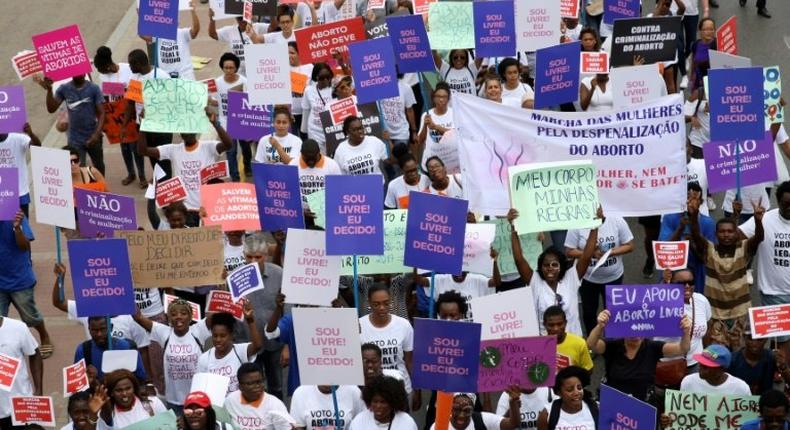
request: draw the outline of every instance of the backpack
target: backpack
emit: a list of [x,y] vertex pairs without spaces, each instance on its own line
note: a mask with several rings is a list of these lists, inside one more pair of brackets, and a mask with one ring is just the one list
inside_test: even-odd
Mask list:
[[[554,430],[559,420],[561,409],[561,404],[562,400],[559,398],[552,402],[548,420],[548,430]],[[595,401],[593,401],[588,393],[585,393],[583,401],[588,407],[595,423],[596,429],[598,428],[598,424],[599,408]]]

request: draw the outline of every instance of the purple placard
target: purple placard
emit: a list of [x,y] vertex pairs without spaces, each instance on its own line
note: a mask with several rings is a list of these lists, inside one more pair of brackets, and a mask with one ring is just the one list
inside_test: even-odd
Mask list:
[[26,113],[26,107],[24,93],[24,89],[22,85],[0,87],[0,133],[21,132],[27,120]]
[[538,387],[553,387],[555,380],[557,360],[556,349],[556,336],[546,336],[544,337],[533,337],[487,340],[481,341],[477,392],[490,392],[506,390],[513,385],[517,385],[523,389],[534,389]]
[[20,209],[18,175],[18,167],[0,167],[0,221],[13,220]]
[[657,409],[651,405],[601,383],[600,390],[599,429],[621,429],[623,430],[655,428]]
[[709,71],[710,137],[712,141],[725,141],[755,139],[760,139],[764,134],[765,128],[764,117],[763,90],[764,82],[763,70],[760,66],[751,68],[727,69],[714,69]]
[[76,188],[75,193],[77,217],[80,234],[82,238],[113,237],[115,230],[137,230],[135,202],[133,197],[119,195]]
[[395,59],[392,46],[388,36],[376,39],[363,41],[349,45],[351,64],[354,76],[356,93],[359,105],[377,101],[386,98],[399,97],[398,81],[395,66]]
[[468,205],[468,201],[459,199],[412,191],[409,195],[409,203],[404,260],[405,265],[442,273],[461,274],[464,251],[464,243]]
[[776,181],[778,176],[775,160],[775,154],[773,146],[773,137],[770,131],[766,131],[763,139],[726,142],[719,142],[711,141],[703,146],[703,150],[709,191],[716,192],[734,189],[738,186],[737,173],[737,163],[736,158],[740,156],[740,187]]
[[135,298],[126,239],[112,238],[114,239],[76,240],[71,240],[67,243],[69,255],[70,268],[78,317],[103,316],[132,315],[136,312]]
[[639,18],[640,16],[641,0],[604,0],[604,12],[603,23],[612,25],[616,19],[631,18]]
[[684,313],[684,286],[676,284],[645,284],[641,285],[605,285],[606,308],[610,313],[610,317],[605,329],[606,337],[610,339],[632,337],[653,337],[657,336],[670,337],[682,336],[680,321]]
[[414,320],[413,383],[414,388],[437,390],[449,392],[476,392],[478,376],[481,325],[477,323],[442,320],[435,320],[418,318]]
[[234,301],[235,302],[247,295],[253,292],[264,289],[264,285],[261,279],[258,263],[250,263],[237,268],[229,274],[226,281]]
[[384,251],[383,234],[383,180],[381,175],[327,175],[325,181],[325,203],[326,249],[327,255],[383,255]]
[[173,40],[177,39],[179,0],[140,0],[139,4],[138,25],[138,35],[143,36],[160,37],[164,39]]
[[503,57],[516,56],[516,43],[514,9],[514,4],[512,0],[497,0],[495,1],[479,1],[473,2],[473,11],[475,34],[475,55],[483,57]]
[[386,19],[392,46],[395,53],[395,57],[398,69],[402,73],[409,73],[427,71],[436,71],[436,66],[430,48],[429,42],[422,15],[409,15],[398,17],[389,17]]
[[227,131],[229,135],[235,139],[242,140],[251,140],[258,141],[262,136],[272,133],[272,105],[266,105],[257,106],[248,104],[248,94],[236,91],[229,91],[228,96],[227,125]]
[[301,194],[300,195],[298,167],[289,165],[253,163],[252,168],[256,191],[261,227],[264,231],[272,232],[294,228],[301,229],[305,228]]
[[574,102],[579,98],[580,57],[581,47],[580,42],[571,42],[558,45],[538,50],[536,61],[538,71],[535,83],[535,108],[538,109]]

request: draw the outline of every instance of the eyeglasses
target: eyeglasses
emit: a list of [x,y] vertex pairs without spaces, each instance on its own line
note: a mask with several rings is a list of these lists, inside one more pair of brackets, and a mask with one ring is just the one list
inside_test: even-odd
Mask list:
[[183,411],[185,417],[189,417],[193,416],[197,417],[201,417],[206,414],[205,413],[205,409],[203,408],[196,408],[192,409],[190,408],[185,408]]
[[543,265],[544,267],[557,268],[561,267],[560,266],[560,263],[557,261],[551,261],[553,262],[545,263]]
[[256,380],[243,382],[239,382],[239,385],[248,386],[246,387],[262,386],[264,385],[264,381],[263,379],[260,379]]
[[693,279],[690,280],[680,281],[682,284],[687,285],[695,285],[695,280]]
[[79,164],[79,159],[70,159],[71,164]]

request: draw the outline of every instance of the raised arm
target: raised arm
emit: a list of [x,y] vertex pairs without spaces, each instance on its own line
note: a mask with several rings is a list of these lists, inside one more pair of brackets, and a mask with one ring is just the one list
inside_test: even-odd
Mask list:
[[218,36],[216,26],[216,24],[214,20],[214,13],[213,9],[209,6],[209,20],[208,33],[209,37],[215,40],[218,40]]
[[492,246],[490,250],[490,255],[493,261],[493,268],[492,277],[489,281],[488,286],[491,288],[496,288],[500,287],[501,283],[501,275],[499,269],[497,260],[498,258],[498,253]]
[[23,127],[23,131],[30,139],[30,145],[35,146],[39,146],[39,148],[42,144],[41,141],[37,135],[33,132],[31,127],[29,123],[25,123]]
[[692,205],[690,200],[688,207],[688,217],[691,234],[691,242],[698,257],[704,261],[707,252],[708,242],[701,232],[699,222],[699,210],[698,205]]
[[138,136],[137,147],[137,152],[142,156],[146,156],[157,161],[160,157],[160,153],[157,147],[148,147],[146,139],[146,132],[140,131]]
[[194,0],[190,0],[190,11],[192,24],[190,28],[190,33],[191,39],[195,39],[198,35],[200,31],[200,21],[195,8]]
[[56,263],[54,268],[54,272],[56,276],[52,290],[51,297],[52,304],[55,308],[67,313],[68,311],[67,301],[65,299],[61,300],[59,292],[60,288],[60,279],[65,276],[66,272],[66,267],[60,263]]
[[262,335],[259,331],[256,324],[254,309],[250,301],[246,301],[243,310],[244,318],[249,330],[251,342],[248,346],[247,353],[248,359],[252,359],[263,346],[264,340]]
[[279,292],[276,299],[276,305],[275,309],[270,318],[267,324],[265,329],[267,338],[273,338],[278,336],[269,336],[270,333],[276,333],[278,327],[279,321],[282,317],[284,312],[284,304],[285,296]]
[[606,344],[603,338],[603,333],[610,317],[610,313],[608,310],[604,310],[597,316],[597,324],[590,332],[587,339],[587,345],[589,349],[597,354],[603,354],[606,349]]
[[152,331],[153,325],[153,321],[144,316],[138,308],[133,316],[134,321],[142,327],[149,333]]
[[512,208],[511,208],[507,215],[507,220],[510,224],[511,228],[511,237],[513,257],[518,272],[521,278],[528,284],[530,284],[533,274],[533,270],[525,258],[524,258],[518,234],[512,222],[518,217],[518,211]]
[[685,315],[681,318],[680,324],[683,334],[679,342],[665,343],[662,350],[663,357],[670,357],[683,356],[690,350],[691,328],[691,320]]
[[216,147],[216,151],[221,154],[222,153],[229,150],[232,147],[233,141],[232,139],[227,133],[216,118],[215,113],[210,116],[211,122],[215,129],[220,140]]
[[755,204],[753,201],[752,204],[754,211],[755,233],[747,242],[747,251],[751,257],[755,255],[760,244],[764,239],[764,230],[762,221],[765,211],[759,202]]
[[521,424],[521,402],[520,398],[521,394],[521,389],[517,384],[508,388],[506,391],[509,397],[509,408],[507,416],[500,421],[500,430],[512,430],[519,429]]
[[[576,272],[579,279],[582,279],[586,272],[597,248],[598,238],[598,227],[590,230],[584,249],[576,264]],[[599,214],[601,214],[601,210],[599,206]]]

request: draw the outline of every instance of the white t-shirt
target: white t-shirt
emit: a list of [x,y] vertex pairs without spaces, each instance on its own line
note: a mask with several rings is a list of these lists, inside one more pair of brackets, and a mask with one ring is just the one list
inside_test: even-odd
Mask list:
[[[307,82],[304,90],[305,92],[310,85],[310,79],[314,65],[310,64],[307,64],[298,66],[294,67],[291,67],[291,72],[303,75],[307,77]],[[302,100],[304,94],[298,94],[292,91],[291,111],[293,115],[302,115],[303,111]],[[299,3],[300,7],[304,5],[304,3]]]
[[35,354],[38,344],[28,328],[23,322],[3,316],[0,321],[0,353],[20,361],[16,377],[9,391],[0,390],[0,417],[9,417],[12,413],[11,397],[18,396],[32,396],[34,387],[28,366],[28,357]]
[[244,255],[244,246],[242,245],[235,246],[230,244],[227,241],[224,245],[224,266],[228,273],[232,272],[236,268],[246,263],[246,259]]
[[[113,83],[123,83],[125,88],[127,87],[132,76],[134,75],[128,63],[118,63],[118,73],[99,74],[99,85],[104,82]],[[120,95],[112,95],[104,94],[105,100],[114,101],[122,99],[124,97]]]
[[406,209],[408,206],[408,197],[410,192],[413,191],[421,192],[430,185],[427,175],[420,174],[420,179],[416,185],[410,185],[405,182],[403,175],[397,177],[388,184],[384,205],[388,208],[397,209]]
[[790,139],[785,129],[784,125],[781,125],[774,140],[774,148],[777,173],[777,181],[773,184],[778,185],[786,181],[790,180],[790,172],[788,171],[788,167],[785,163],[780,146]]
[[0,141],[0,167],[16,167],[18,170],[18,192],[20,197],[30,193],[28,175],[28,170],[26,158],[31,139],[26,134],[18,133],[9,133],[4,141]]
[[265,43],[283,43],[287,44],[289,42],[296,42],[295,36],[295,32],[292,31],[291,35],[289,37],[285,37],[282,31],[278,31],[280,32],[267,33],[263,35]]
[[[428,158],[435,155],[442,159],[445,164],[452,164],[454,159],[457,165],[459,157],[457,146],[443,145],[439,143],[443,136],[436,131],[428,128],[426,135],[425,146],[421,162],[422,169],[425,169],[425,164]],[[422,114],[420,122],[420,131],[425,125],[426,114],[430,114],[433,123],[442,127],[448,129],[453,127],[453,114],[452,110],[449,106],[443,115],[439,115],[434,109]]]
[[184,203],[189,210],[197,210],[201,207],[200,190],[200,169],[217,162],[220,156],[217,150],[218,141],[197,141],[196,145],[189,149],[187,149],[184,143],[170,144],[163,145],[158,147],[161,160],[172,160],[173,175],[181,177],[181,179],[187,192],[187,197]]
[[[471,273],[467,273],[466,277],[463,282],[457,283],[450,274],[436,274],[434,280],[434,290],[435,298],[448,291],[454,290],[460,293],[466,300],[468,307],[468,311],[463,317],[464,321],[473,321],[472,299],[489,295],[495,292],[494,289],[489,287],[489,278],[479,274]],[[430,297],[430,287],[423,287],[426,296]]]
[[[709,112],[706,112],[707,104],[707,100],[702,100],[698,101],[687,101],[684,106],[684,115],[697,118],[700,125],[699,129],[691,126],[688,134],[688,138],[693,146],[701,148],[710,141],[710,116]],[[697,104],[699,101],[699,108],[697,108]]]
[[225,76],[224,74],[214,79],[217,88],[217,92],[210,95],[219,105],[217,110],[219,120],[223,128],[227,128],[228,104],[228,92],[233,88],[242,87],[243,89],[246,84],[246,79],[244,76],[237,74],[239,78],[234,82],[230,83],[225,80]]
[[540,276],[537,270],[534,271],[531,281],[529,285],[532,289],[534,302],[538,320],[540,324],[540,332],[543,337],[547,333],[543,323],[543,315],[548,307],[561,304],[562,309],[564,310],[567,318],[567,326],[566,331],[584,337],[579,317],[578,302],[578,291],[581,285],[574,265],[567,270],[564,277],[558,282],[556,294]]
[[380,347],[382,351],[382,368],[398,370],[404,375],[404,384],[407,392],[411,392],[411,385],[410,376],[407,370],[404,359],[404,352],[409,352],[413,351],[413,341],[414,333],[411,324],[405,319],[395,315],[391,315],[391,321],[386,327],[380,328],[373,326],[368,315],[359,318],[361,330],[360,338],[362,343],[373,343]]
[[[555,397],[549,387],[539,387],[533,393],[529,394],[522,393],[520,397],[521,405],[520,412],[521,428],[527,429],[530,428],[537,428],[537,423],[538,417],[541,411],[548,408],[551,402]],[[509,399],[509,395],[505,392],[500,397],[496,409],[496,414],[500,416],[505,416],[509,410],[510,406]]]
[[371,136],[365,136],[362,142],[355,146],[351,146],[346,139],[339,144],[334,154],[334,158],[343,174],[352,175],[375,174],[381,174],[380,161],[388,159],[387,149],[385,143],[377,137]]
[[[500,429],[501,422],[505,419],[501,416],[487,412],[481,412],[481,418],[486,430],[496,430]],[[455,427],[452,419],[449,425],[449,429],[456,430],[475,430],[474,422],[470,420],[468,425],[462,429]],[[435,429],[435,423],[430,426],[431,430]]]
[[[741,214],[746,214],[750,215],[754,213],[754,209],[752,203],[761,205],[764,208],[769,208],[771,203],[765,187],[769,185],[768,183],[754,185],[741,187],[741,194],[740,199],[743,204]],[[732,213],[733,211],[732,204],[736,197],[736,189],[730,189],[725,192],[724,200],[722,206],[723,211]]]
[[[111,318],[111,327],[112,337],[117,338],[122,338],[132,340],[138,348],[147,347],[150,343],[150,337],[143,327],[136,323],[130,315],[120,315]],[[85,332],[85,340],[91,340],[90,336],[87,317],[77,317],[76,301],[68,300],[67,303],[68,319],[79,321],[83,325]]]
[[446,188],[442,190],[437,190],[433,185],[430,181],[428,187],[423,191],[431,194],[455,198],[463,198],[463,194],[462,179],[461,175],[457,174],[448,175],[448,184]]
[[[686,9],[683,16],[697,16],[699,13],[699,9],[698,0],[684,0],[683,3]],[[677,16],[677,5],[675,2],[671,2],[670,11],[672,12],[673,16]]]
[[[335,429],[335,411],[331,392],[325,395],[314,385],[302,385],[296,389],[291,398],[291,406],[290,415],[295,419],[295,426],[309,430],[321,430],[329,428]],[[358,387],[349,385],[337,386],[336,393],[337,401],[340,418],[340,424],[337,430],[343,430],[347,428],[356,415],[367,409],[361,397],[361,392]]]
[[[331,23],[337,21],[341,19],[341,14],[339,9],[335,5],[333,0],[329,0],[327,1],[322,1],[321,5],[317,11],[317,17],[319,21],[319,24],[326,24]],[[348,2],[353,0],[345,0]]]
[[680,390],[693,393],[714,394],[733,396],[751,396],[751,391],[748,384],[744,381],[732,375],[727,374],[727,379],[721,384],[717,386],[712,385],[700,377],[699,373],[692,373],[683,378],[681,383]]
[[240,60],[240,65],[238,73],[244,75],[245,74],[245,60],[244,45],[251,44],[253,43],[249,36],[245,32],[241,31],[237,25],[229,25],[216,30],[219,42],[220,41],[228,43],[230,49]]
[[[712,317],[712,312],[710,304],[707,298],[703,295],[699,293],[693,293],[692,298],[694,302],[693,308],[691,304],[684,304],[684,314],[692,321],[692,310],[694,314],[693,319],[694,324],[691,339],[690,348],[686,356],[687,364],[689,367],[698,363],[692,356],[696,354],[701,354],[704,348],[702,340],[706,333],[708,328],[708,322]],[[656,337],[655,340],[660,340],[666,342],[680,342],[680,337]]]
[[[768,295],[785,295],[790,294],[790,248],[788,244],[790,240],[790,221],[781,217],[778,209],[773,209],[766,212],[762,221],[764,229],[764,240],[760,243],[757,253],[757,284],[761,292]],[[755,222],[753,217],[738,227],[747,239],[755,235]]]
[[122,411],[116,406],[113,410],[112,414],[113,422],[112,426],[107,425],[102,419],[100,424],[109,429],[121,429],[148,419],[155,415],[168,410],[159,398],[152,396],[148,398],[148,402],[153,415],[147,411],[141,400],[135,396],[134,403],[131,409],[127,411]]
[[399,95],[398,97],[387,98],[380,100],[379,105],[384,121],[384,127],[389,133],[391,139],[398,140],[408,140],[410,136],[408,120],[406,116],[405,110],[412,107],[416,102],[412,89],[402,79],[398,81]]
[[237,375],[237,371],[242,364],[254,361],[256,356],[248,357],[248,347],[250,343],[233,344],[233,350],[229,351],[223,358],[216,358],[216,348],[214,347],[203,353],[199,358],[197,364],[197,373],[210,373],[229,377],[230,381],[227,392],[230,393],[239,389],[239,385]]
[[521,107],[524,101],[529,100],[534,100],[535,96],[532,88],[528,84],[520,82],[518,86],[513,90],[507,89],[503,83],[502,88],[501,96],[503,104],[512,105],[510,104]]
[[[161,314],[165,311],[160,290],[156,288],[150,288],[146,289],[135,289],[135,300],[137,307],[145,317],[152,317]],[[170,226],[166,222],[159,226],[164,225]]]
[[301,155],[293,158],[289,164],[298,166],[299,174],[300,190],[303,198],[306,202],[306,196],[314,192],[325,188],[325,177],[328,175],[338,175],[342,174],[340,167],[334,160],[325,155],[322,156],[318,163],[312,168],[305,164],[302,160]]
[[302,100],[302,111],[304,116],[302,121],[307,123],[306,131],[309,138],[314,139],[319,145],[322,154],[326,154],[326,141],[323,127],[321,124],[320,113],[324,111],[327,103],[332,100],[332,88],[328,87],[318,90],[317,86],[311,84],[306,87]]
[[574,414],[569,414],[561,409],[558,421],[555,427],[555,430],[595,430],[597,425],[586,403],[582,402],[582,410]]
[[[607,216],[598,230],[598,236],[597,249],[604,253],[609,250],[613,249],[633,240],[633,235],[626,221],[621,217],[615,217]],[[624,268],[621,256],[610,256],[605,263],[593,272],[594,266],[598,263],[598,259],[592,258],[584,278],[590,282],[604,284],[614,281],[623,275]],[[583,250],[585,246],[590,233],[590,229],[568,229],[564,246],[568,248]]]
[[279,154],[269,142],[272,136],[282,146],[284,151],[292,158],[298,158],[301,150],[302,140],[298,137],[288,132],[283,138],[276,135],[269,134],[264,136],[259,140],[254,158],[256,162],[264,163],[277,164],[282,162]]
[[266,426],[270,421],[270,412],[278,412],[282,414],[288,415],[287,409],[281,400],[270,394],[264,393],[262,398],[257,402],[249,403],[243,399],[240,391],[234,391],[227,395],[224,403],[224,407],[233,419],[239,429],[244,430],[262,429],[271,428]]
[[195,80],[195,76],[191,58],[191,54],[190,43],[192,39],[190,28],[179,28],[177,32],[177,36],[176,40],[169,40],[160,38],[158,42],[159,50],[159,61],[158,65],[164,70],[172,74],[176,74],[174,77],[187,80]]
[[211,335],[204,319],[190,326],[188,333],[181,337],[177,336],[171,327],[154,321],[151,333],[151,339],[163,347],[164,351],[164,372],[167,402],[172,404],[181,405],[188,394],[191,387],[191,381],[197,370],[198,359],[203,352],[201,347]]
[[440,69],[440,76],[450,87],[452,93],[462,93],[474,95],[476,92],[476,82],[475,82],[478,72],[476,65],[475,65],[470,55],[468,67],[464,67],[460,69],[452,68],[448,63],[443,60]]
[[702,190],[702,203],[699,209],[700,213],[709,216],[709,209],[707,204],[708,184],[705,163],[703,159],[699,159],[691,158],[687,165],[687,178],[688,182],[697,182],[700,186]]
[[[612,84],[611,80],[605,83],[606,89],[604,92],[600,85],[596,85],[596,87],[592,94],[591,100],[586,112],[590,112],[609,111],[613,109],[614,100],[613,99]],[[582,80],[582,84],[589,90],[591,87],[591,83],[593,76]]]
[[398,411],[391,423],[381,423],[375,420],[373,413],[369,410],[365,410],[354,418],[349,429],[352,430],[370,430],[374,429],[391,430],[417,430],[418,428],[412,417],[408,413]]

